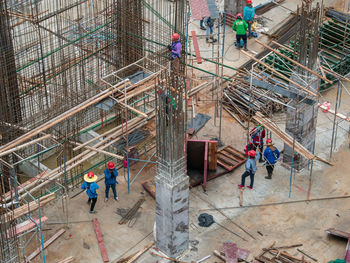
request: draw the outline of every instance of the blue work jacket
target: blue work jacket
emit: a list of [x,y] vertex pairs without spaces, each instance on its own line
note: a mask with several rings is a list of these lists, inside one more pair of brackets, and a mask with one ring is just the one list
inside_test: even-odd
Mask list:
[[252,21],[255,15],[255,8],[247,6],[245,8],[244,6],[243,16],[243,20],[248,21]]
[[104,172],[105,176],[105,184],[108,185],[118,184],[117,179],[116,181],[116,177],[118,176],[118,171],[114,168],[112,173],[110,172],[108,168],[106,168]]
[[86,188],[86,192],[90,199],[91,198],[97,198],[97,191],[95,190],[99,189],[99,187],[96,182],[88,183],[85,181],[84,182],[81,186],[81,189],[85,190]]
[[276,148],[272,151],[269,147],[267,147],[264,152],[264,158],[266,162],[267,165],[270,164],[274,165],[280,156],[280,153],[276,147],[273,148]]
[[257,170],[256,162],[260,159],[260,154],[261,153],[257,152],[255,157],[256,158],[252,159],[248,157],[248,158],[245,165],[246,171],[251,172],[249,173],[255,174]]

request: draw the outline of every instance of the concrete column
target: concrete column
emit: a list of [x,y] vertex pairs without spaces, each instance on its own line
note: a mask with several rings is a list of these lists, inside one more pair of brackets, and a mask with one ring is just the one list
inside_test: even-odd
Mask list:
[[175,258],[179,256],[188,248],[189,238],[189,180],[187,176],[181,178],[183,179],[174,184],[170,184],[165,181],[158,175],[155,180],[156,188],[156,238],[157,248],[170,257]]
[[[311,152],[313,151],[315,142],[316,132],[317,115],[318,111],[317,100],[312,105],[308,105],[302,102],[298,102],[297,100],[293,100],[293,101],[290,105],[296,108],[296,110],[292,109],[288,107],[286,116],[287,118],[285,131],[294,138],[294,133],[296,140],[300,143]],[[294,160],[293,157],[293,148],[285,144],[284,147],[283,162],[290,165],[293,159],[293,167],[298,171],[304,168],[308,164],[308,160],[302,157],[301,155],[294,152]],[[317,91],[319,87],[319,80],[314,80],[316,79],[310,76],[307,83],[312,83],[310,86],[312,91]],[[302,82],[295,74],[291,79],[300,84],[306,87],[305,82]],[[293,87],[303,96],[305,96],[305,92],[301,93],[299,88]]]

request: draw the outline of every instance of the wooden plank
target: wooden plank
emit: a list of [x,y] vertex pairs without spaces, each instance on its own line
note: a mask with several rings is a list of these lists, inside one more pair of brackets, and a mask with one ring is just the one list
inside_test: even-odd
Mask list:
[[50,128],[66,119],[83,110],[93,105],[107,97],[115,92],[117,88],[126,84],[130,83],[128,79],[126,79],[113,88],[102,92],[98,94],[78,105],[45,123],[32,130],[1,147],[0,148],[0,153],[10,149],[20,144]]
[[231,166],[235,166],[233,165],[237,163],[236,162],[230,158],[224,155],[223,153],[219,152],[217,158],[222,161],[223,161]]
[[244,153],[240,151],[239,151],[233,147],[229,145],[225,148],[225,149],[229,151],[233,154],[239,157],[241,157],[241,161],[242,160],[246,159],[246,157]]
[[227,164],[223,162],[218,159],[217,162],[217,163],[225,169],[229,171],[233,168],[228,166],[227,165]]
[[242,50],[241,51],[241,52],[255,61],[272,71],[281,78],[285,80],[290,83],[291,83],[302,90],[313,96],[317,97],[317,94],[309,90],[297,83],[287,77],[281,73],[277,71],[265,63],[258,59],[246,52]]
[[195,50],[197,63],[200,64],[202,63],[202,61],[199,48],[198,42],[197,38],[196,33],[195,31],[191,31],[192,36],[193,44]]
[[63,260],[56,262],[59,263],[69,263],[73,261],[74,261],[74,257],[71,256]]
[[348,239],[348,238],[350,235],[350,233],[349,232],[345,232],[340,230],[338,230],[334,228],[330,228],[324,231],[327,232],[329,234],[339,237],[343,238]]
[[[44,249],[45,249],[50,245],[67,230],[63,229],[60,229],[59,231],[54,234],[51,238],[44,242]],[[31,254],[27,257],[25,257],[25,261],[24,261],[21,263],[29,262],[35,258],[35,257],[39,255],[42,249],[41,247],[39,248],[38,248]]]
[[109,262],[108,254],[107,253],[103,240],[101,232],[99,225],[98,220],[99,219],[95,218],[94,217],[93,222],[94,227],[98,242],[100,248],[101,254],[104,263],[105,262]]
[[[44,176],[49,172],[45,171],[28,180],[22,184],[19,185],[17,190],[19,190],[24,187],[40,178]],[[11,191],[7,192],[2,196],[9,197],[11,196]],[[14,189],[12,192],[12,195],[14,195]]]
[[313,154],[297,141],[293,139],[290,135],[281,130],[280,129],[272,120],[268,118],[263,116],[260,112],[257,112],[255,116],[252,116],[254,120],[261,124],[269,130],[276,135],[289,146],[292,147],[294,146],[295,151],[297,152],[305,158],[309,160],[318,160],[323,162],[329,165],[333,165],[333,164],[324,159],[317,156]]
[[[12,211],[7,212],[4,216],[5,222],[8,222],[15,219],[20,217],[30,212],[32,212],[36,210],[39,206],[37,201],[33,201],[28,204],[23,205],[17,208]],[[55,199],[55,193],[51,193],[51,194],[44,196],[40,198],[40,206],[42,206],[51,201],[54,199]]]
[[219,152],[220,154],[225,156],[225,157],[229,158],[233,165],[234,164],[235,164],[243,160],[241,159],[240,159],[233,155],[228,151],[225,150],[227,149],[224,149]]
[[152,241],[149,243],[142,249],[137,253],[130,259],[125,263],[131,263],[135,261],[137,259],[150,248],[154,245],[154,241]]
[[23,233],[35,227],[40,224],[40,220],[41,220],[42,223],[48,220],[49,219],[45,216],[43,217],[41,217],[41,219],[34,219],[35,223],[31,220],[29,219],[21,223],[16,225],[14,232],[14,234],[11,230],[7,230],[7,237],[10,238]]
[[218,143],[216,142],[214,143],[210,142],[209,145],[209,170],[213,171],[216,170],[217,166],[217,153]]

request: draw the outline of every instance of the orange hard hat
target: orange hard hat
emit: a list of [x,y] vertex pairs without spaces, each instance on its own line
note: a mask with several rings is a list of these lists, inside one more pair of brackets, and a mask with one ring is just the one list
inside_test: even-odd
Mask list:
[[178,40],[180,37],[178,33],[174,33],[172,36],[173,41],[174,40]]
[[249,152],[248,150],[248,156],[250,156],[254,158],[256,156],[256,152],[254,150],[250,150]]
[[114,169],[115,167],[115,166],[114,162],[110,161],[109,163],[108,161],[107,167],[108,165],[108,169]]

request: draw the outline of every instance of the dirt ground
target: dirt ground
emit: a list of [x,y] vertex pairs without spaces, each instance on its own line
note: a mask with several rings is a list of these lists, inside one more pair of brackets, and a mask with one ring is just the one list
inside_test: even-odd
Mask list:
[[[247,208],[239,208],[239,192],[237,188],[244,166],[232,172],[209,182],[205,193],[201,186],[190,189],[190,246],[181,259],[188,262],[200,259],[208,255],[213,256],[204,262],[222,262],[212,254],[214,249],[220,250],[224,242],[229,241],[235,242],[240,247],[251,251],[250,259],[273,241],[279,246],[303,243],[302,249],[322,262],[337,258],[344,258],[346,241],[328,236],[324,230],[333,227],[350,233],[350,199],[339,199]],[[117,262],[119,259],[137,252],[153,239],[153,229],[155,217],[155,201],[142,187],[141,183],[155,176],[155,166],[149,163],[140,175],[131,186],[130,195],[124,177],[125,170],[120,170],[118,190],[119,201],[110,200],[104,203],[104,182],[100,182],[99,198],[96,205],[97,215],[90,215],[86,194],[82,193],[69,200],[68,213],[69,226],[63,224],[66,218],[61,205],[45,207],[43,213],[50,219],[43,227],[49,230],[43,231],[45,241],[59,229],[66,228],[65,234],[54,242],[46,251],[46,262],[56,262],[70,256],[74,257],[76,262],[102,262],[101,255],[92,222],[93,217],[98,219],[110,262]],[[243,201],[244,206],[275,203],[306,199],[310,173],[307,168],[296,174],[290,189],[290,170],[278,164],[272,180],[265,180],[266,169],[259,163],[254,190],[244,190]],[[349,122],[340,122],[337,131],[337,146],[332,159],[333,167],[315,162],[313,168],[311,198],[342,196],[349,195],[350,175],[350,166],[346,165],[350,157],[349,142],[348,138]],[[210,139],[218,136],[218,119],[214,120],[214,105],[210,100],[210,95],[202,93],[195,111],[210,115],[211,119],[193,138],[198,139]],[[241,126],[223,111],[222,140],[225,145],[231,145],[240,150],[244,148],[246,140],[246,134]],[[318,117],[316,154],[328,160],[333,117],[319,111]],[[142,197],[146,198],[133,225],[119,225],[121,216],[117,214],[117,209],[129,209]],[[206,228],[198,227],[198,215],[204,212],[211,214],[218,223]],[[346,115],[350,111],[349,84],[344,87],[342,102],[339,111]],[[280,8],[275,8],[264,16],[275,17],[273,27],[289,15],[281,12]],[[334,108],[336,87],[322,94],[320,101],[329,100]],[[160,260],[145,252],[137,261],[147,263]],[[137,163],[131,167],[131,177],[136,175],[144,163]],[[239,225],[252,235],[254,239],[233,224],[230,219]],[[338,10],[344,5],[344,1],[335,1],[334,5]],[[283,150],[283,143],[273,136],[277,147]],[[296,1],[286,1],[284,5],[295,8]],[[300,253],[293,249],[288,251],[293,255],[301,257]],[[244,62],[246,58],[230,63],[235,66]],[[257,52],[262,49],[255,43],[251,45]],[[213,209],[212,205],[220,209],[226,216]],[[231,231],[243,237],[246,241],[229,232]],[[32,262],[42,262],[40,257]],[[232,51],[232,57],[236,56],[236,50]],[[227,37],[228,44],[233,37]],[[274,118],[281,117],[277,113]],[[73,194],[78,193],[78,188]]]

